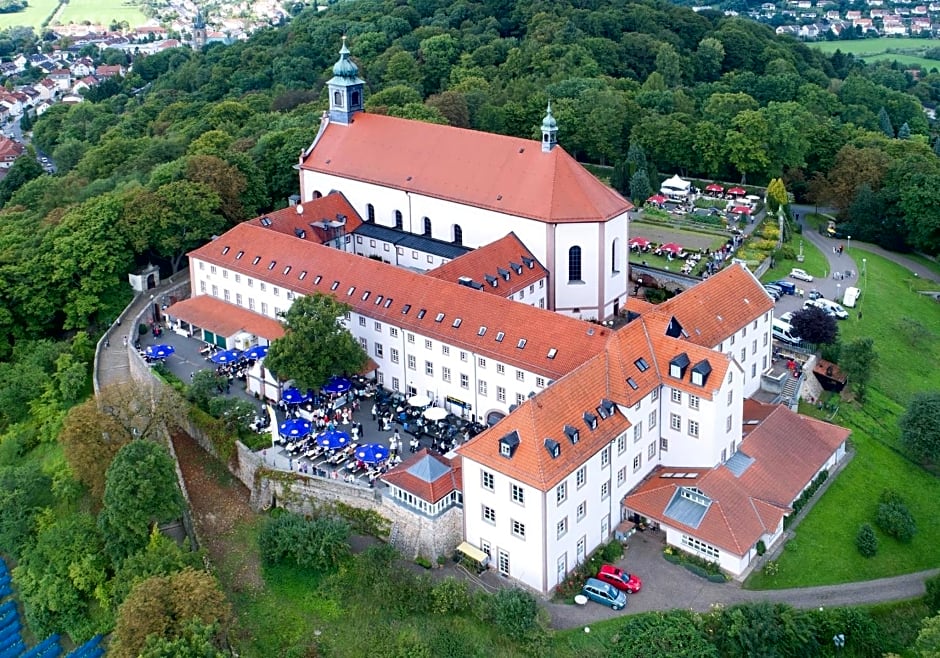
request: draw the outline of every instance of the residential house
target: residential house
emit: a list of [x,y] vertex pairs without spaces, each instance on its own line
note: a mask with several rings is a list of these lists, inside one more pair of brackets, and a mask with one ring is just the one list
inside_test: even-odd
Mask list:
[[25,147],[20,143],[4,136],[0,136],[0,168],[5,169],[9,169],[18,158],[25,153]]

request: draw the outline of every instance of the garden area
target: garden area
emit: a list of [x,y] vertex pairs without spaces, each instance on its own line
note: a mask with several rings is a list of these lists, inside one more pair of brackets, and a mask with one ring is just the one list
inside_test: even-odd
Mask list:
[[56,21],[63,24],[88,22],[95,24],[109,25],[113,22],[127,22],[128,26],[132,28],[146,24],[147,18],[136,4],[123,0],[70,0],[64,6]]
[[[826,398],[824,408],[801,404],[801,412],[829,420],[852,429],[851,440],[856,454],[797,528],[795,538],[788,543],[776,562],[776,574],[755,573],[746,583],[749,588],[762,589],[807,586],[873,579],[938,567],[936,546],[940,539],[940,518],[936,513],[936,502],[940,497],[940,479],[908,456],[901,445],[898,421],[916,392],[940,390],[940,371],[931,366],[940,358],[940,323],[935,300],[914,291],[919,283],[906,269],[873,253],[853,249],[852,256],[858,261],[866,257],[867,281],[863,276],[863,317],[838,323],[843,344],[861,337],[872,337],[878,358],[863,404],[851,398]],[[917,529],[908,542],[897,539],[880,528],[876,521],[884,492],[895,492],[907,509]],[[856,547],[856,537],[863,524],[871,524],[878,547],[873,557],[864,557]]]

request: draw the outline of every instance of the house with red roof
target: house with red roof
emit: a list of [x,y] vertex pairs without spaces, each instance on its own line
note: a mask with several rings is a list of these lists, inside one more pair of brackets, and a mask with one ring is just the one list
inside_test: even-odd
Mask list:
[[13,164],[25,151],[25,147],[20,143],[4,136],[0,136],[0,168],[9,169]]
[[330,106],[311,145],[300,155],[301,199],[306,202],[331,190],[341,190],[366,222],[472,248],[488,245],[512,230],[551,275],[546,296],[546,308],[575,317],[600,320],[618,314],[627,298],[627,223],[632,204],[587,171],[558,144],[558,126],[549,106],[541,126],[541,142],[364,112],[364,84],[345,42],[328,84]]

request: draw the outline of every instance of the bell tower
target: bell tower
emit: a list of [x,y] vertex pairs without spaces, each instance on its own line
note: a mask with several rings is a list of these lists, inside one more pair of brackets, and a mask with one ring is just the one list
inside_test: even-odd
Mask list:
[[551,104],[549,100],[546,113],[541,125],[542,137],[542,152],[550,152],[557,144],[557,134],[558,130],[557,123],[552,113]]
[[331,122],[343,124],[352,123],[354,114],[363,110],[363,95],[364,81],[358,77],[358,67],[350,58],[350,52],[346,44],[346,36],[343,36],[343,44],[339,53],[340,57],[333,67],[333,77],[327,82],[329,93],[329,117]]

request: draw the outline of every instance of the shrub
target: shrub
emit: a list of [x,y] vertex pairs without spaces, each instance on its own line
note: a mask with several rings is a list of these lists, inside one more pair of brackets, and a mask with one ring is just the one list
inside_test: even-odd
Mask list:
[[524,640],[538,629],[538,604],[534,596],[527,591],[517,588],[507,588],[498,590],[491,598],[491,618],[497,628],[511,639],[516,640]]
[[864,557],[869,558],[873,557],[877,554],[878,546],[878,540],[871,525],[867,523],[863,523],[859,528],[856,538],[856,546],[860,554]]
[[469,610],[471,602],[471,596],[466,582],[449,577],[434,585],[432,591],[432,611],[440,615],[461,614]]
[[758,556],[763,556],[766,552],[766,545],[763,540],[759,540],[756,545],[756,551]]
[[764,565],[763,572],[764,575],[770,577],[776,576],[779,570],[779,566],[777,562],[773,560],[770,560]]
[[917,532],[916,523],[905,503],[897,492],[890,490],[886,490],[882,494],[875,521],[879,528],[887,534],[895,538],[902,543],[909,543]]
[[344,522],[329,518],[320,518],[308,520],[298,514],[288,513],[281,513],[267,518],[259,533],[258,542],[262,560],[269,564],[285,562],[320,571],[328,571],[349,555],[350,547],[348,543],[349,529]]
[[940,612],[940,574],[927,580],[925,583],[926,588],[925,603],[929,609],[931,614],[935,614]]
[[419,555],[415,559],[415,563],[422,567],[429,570],[432,566],[432,562],[428,558]]

